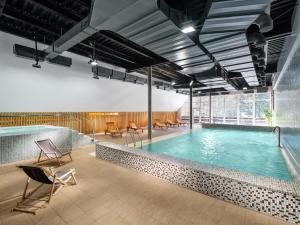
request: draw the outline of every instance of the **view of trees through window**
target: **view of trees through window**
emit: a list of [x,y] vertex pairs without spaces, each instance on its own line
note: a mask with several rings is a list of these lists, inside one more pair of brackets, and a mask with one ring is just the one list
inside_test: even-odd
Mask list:
[[[256,125],[268,125],[264,115],[266,111],[270,111],[270,93],[252,93],[250,94],[240,94],[220,95],[193,97],[193,121],[197,123],[198,122],[205,122],[231,124]],[[189,117],[189,100],[187,100],[181,109],[181,113],[182,117],[188,119]]]

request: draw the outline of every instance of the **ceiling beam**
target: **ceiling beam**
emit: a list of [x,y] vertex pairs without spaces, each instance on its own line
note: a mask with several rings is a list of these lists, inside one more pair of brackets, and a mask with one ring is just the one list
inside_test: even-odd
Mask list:
[[[124,57],[120,56],[116,54],[116,51],[112,50],[102,46],[100,50],[100,48],[95,48],[95,51],[101,54],[104,54],[109,55],[109,56],[118,60],[121,60],[127,63],[133,64],[137,63],[135,61],[128,59]],[[85,47],[86,48],[88,48],[92,50],[89,52],[92,52],[93,47],[87,44],[83,43],[79,43],[79,45],[81,45]],[[97,60],[100,60],[101,56],[100,58]]]
[[30,4],[35,5],[38,7],[42,8],[44,10],[57,15],[58,16],[64,19],[65,20],[69,20],[74,24],[78,22],[80,22],[76,20],[72,18],[71,18],[65,13],[58,12],[57,10],[49,7],[35,0],[24,0],[28,3],[32,3]]

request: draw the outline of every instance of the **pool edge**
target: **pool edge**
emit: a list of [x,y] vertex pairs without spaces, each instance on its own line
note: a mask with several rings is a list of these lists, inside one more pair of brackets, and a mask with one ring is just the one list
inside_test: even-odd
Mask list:
[[[136,150],[128,147],[107,142],[96,143],[96,158],[109,161],[125,167],[137,170],[160,178],[192,190],[233,203],[243,207],[251,209],[295,223],[300,223],[300,218],[296,215],[300,215],[300,188],[299,184],[286,182],[273,179],[264,180],[265,178],[231,170],[212,166],[208,166],[186,160],[176,159],[170,156],[165,156]],[[244,177],[244,180],[236,179]],[[234,174],[234,179],[230,174]],[[265,186],[262,184],[270,184]]]

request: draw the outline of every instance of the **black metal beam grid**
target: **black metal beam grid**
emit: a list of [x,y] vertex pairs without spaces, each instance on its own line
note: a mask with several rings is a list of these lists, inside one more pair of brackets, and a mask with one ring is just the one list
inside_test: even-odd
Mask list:
[[297,4],[297,0],[274,0],[271,5],[270,14],[273,20],[274,28],[273,30],[269,32],[264,34],[268,42],[267,68],[267,72],[274,72],[278,71],[275,69],[277,65],[280,55],[284,49],[284,45],[288,38],[291,34],[292,30],[292,26],[291,22],[293,13],[296,6],[299,2]]
[[[59,38],[63,34],[88,15],[90,11],[91,4],[91,0],[81,0],[77,1],[69,0],[8,0],[5,5],[1,10],[0,19],[0,30],[22,37],[32,40],[34,39],[34,33],[36,33],[38,42],[49,45]],[[114,33],[107,31],[101,31],[73,47],[68,51],[87,57],[92,57],[92,49],[91,42],[96,42],[96,59],[131,70],[135,68],[146,67],[167,62],[167,60],[140,46]],[[175,66],[167,63],[164,65],[171,70]],[[158,75],[168,81],[169,78],[163,74]]]
[[[33,40],[36,32],[38,41],[47,45],[51,44],[63,34],[89,14],[91,4],[91,0],[80,0],[76,1],[70,0],[0,0],[0,30],[19,36]],[[176,64],[168,62],[163,58],[146,49],[111,32],[105,31],[101,31],[79,44],[78,44],[68,51],[87,57],[91,57],[92,51],[91,42],[96,41],[96,59],[131,70],[138,68],[137,72],[148,75],[147,67],[153,65],[153,77],[169,82],[176,81],[186,87],[194,75],[187,75],[178,71]],[[275,68],[278,62],[278,59],[287,36],[291,31],[291,16],[297,0],[275,0],[271,6],[271,16],[274,21],[274,30],[265,34],[268,40],[268,59],[267,72],[269,67]],[[200,27],[203,20],[196,15],[204,15],[204,6],[207,1],[189,0],[190,1],[176,0],[177,4],[183,4],[182,8],[187,9],[186,14],[192,20],[197,20]],[[182,67],[186,67],[205,64],[211,62],[206,60],[200,62],[184,64]],[[233,85],[242,85],[244,81],[236,82],[229,75],[225,74],[225,79],[229,79]],[[199,82],[199,86],[206,86]],[[167,1],[171,5],[173,1]]]

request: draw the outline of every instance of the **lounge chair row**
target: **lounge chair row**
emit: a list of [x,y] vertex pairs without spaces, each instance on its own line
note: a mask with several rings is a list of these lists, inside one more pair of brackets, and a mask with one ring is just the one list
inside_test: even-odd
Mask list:
[[186,125],[186,123],[178,119],[177,118],[175,122],[174,122],[170,120],[168,120],[164,123],[161,123],[160,120],[156,120],[156,121],[153,125],[154,129],[156,127],[161,128],[165,128],[179,126],[177,127]]
[[[160,122],[157,118],[153,124],[153,127],[164,128],[179,126],[183,126],[187,124],[186,123],[178,119],[176,119],[176,121],[167,120],[165,123]],[[122,136],[123,131],[119,129],[115,122],[107,122],[106,124],[105,135],[109,134],[112,136],[118,136],[118,135]],[[137,132],[139,131],[143,133],[144,129],[143,127],[137,126],[135,122],[131,121],[128,123],[127,130],[127,131],[131,131],[130,130]]]

